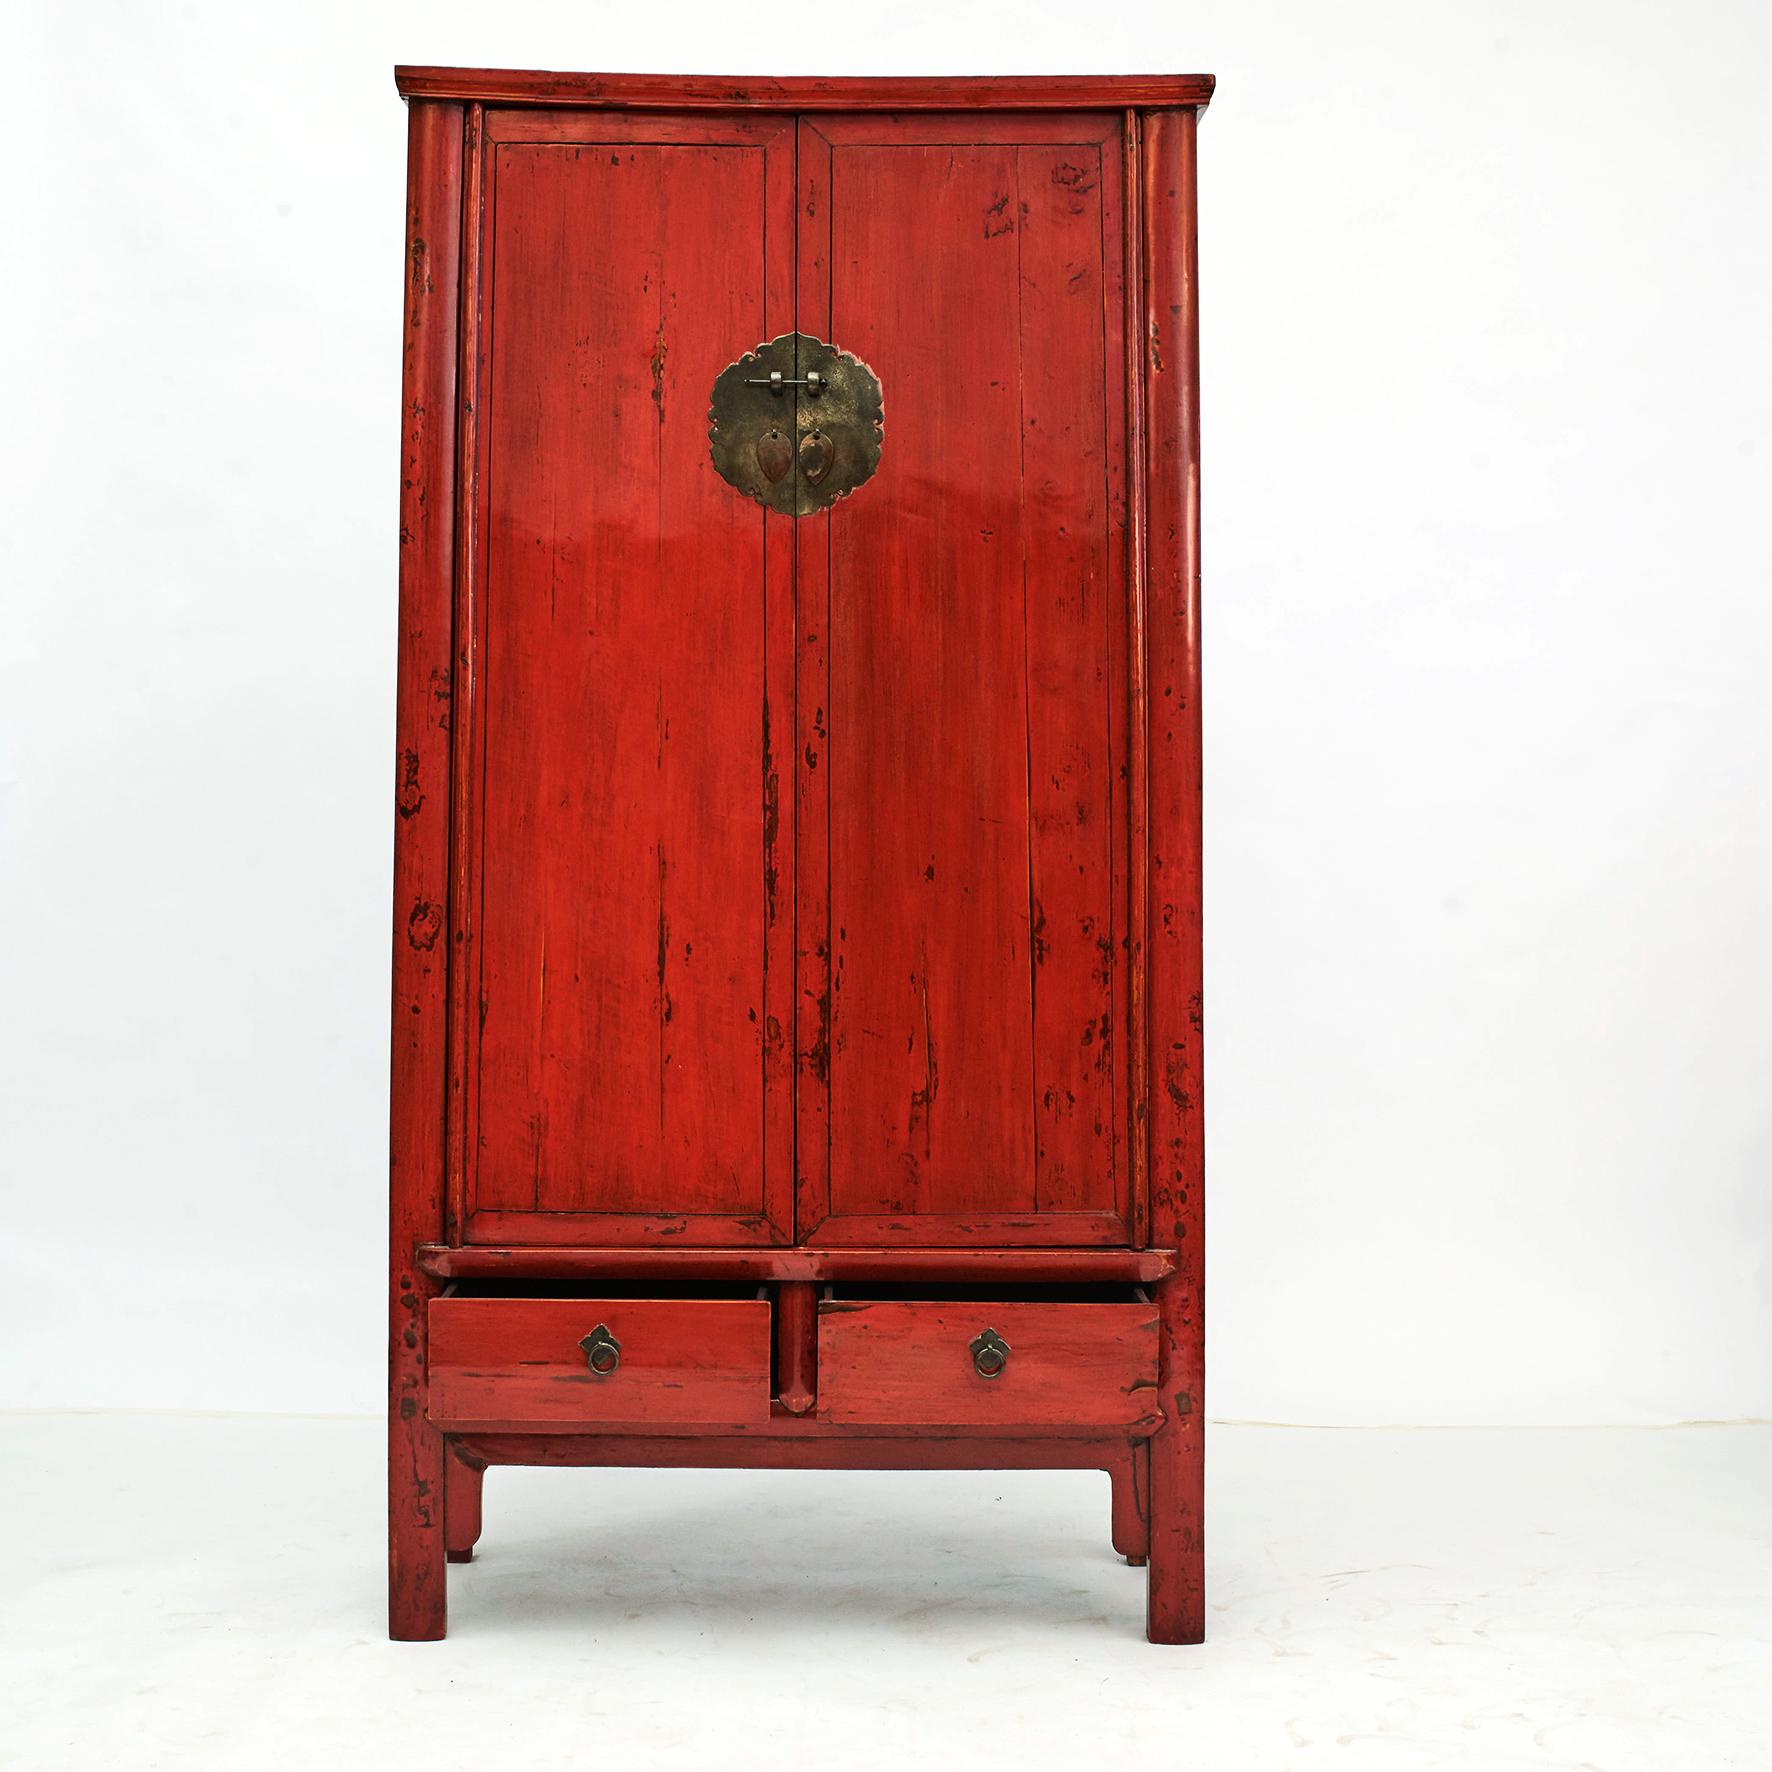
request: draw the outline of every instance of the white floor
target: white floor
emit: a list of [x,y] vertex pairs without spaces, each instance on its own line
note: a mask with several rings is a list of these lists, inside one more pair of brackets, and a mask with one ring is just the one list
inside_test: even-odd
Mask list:
[[0,1612],[0,1764],[21,1769],[472,1767],[492,1768],[823,1767],[1156,1767],[1201,1772],[1318,1768],[1552,1767],[1620,1772],[1772,1767],[1772,1428],[1494,1431],[1215,1429],[1211,1445],[1211,1642],[1202,1649],[1155,1649],[1142,1642],[1143,1578],[1110,1552],[1107,1478],[1087,1473],[900,1474],[492,1471],[479,1561],[451,1571],[451,1638],[442,1645],[391,1645],[383,1639],[379,1423],[332,1418],[0,1416],[7,1526]]

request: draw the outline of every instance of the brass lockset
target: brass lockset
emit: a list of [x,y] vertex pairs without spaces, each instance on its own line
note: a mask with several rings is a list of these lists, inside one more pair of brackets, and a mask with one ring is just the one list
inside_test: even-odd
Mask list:
[[867,482],[878,467],[883,439],[883,394],[877,377],[864,362],[837,347],[804,334],[790,333],[761,345],[723,370],[713,385],[710,409],[710,455],[719,474],[738,490],[771,510],[798,517],[821,511]]

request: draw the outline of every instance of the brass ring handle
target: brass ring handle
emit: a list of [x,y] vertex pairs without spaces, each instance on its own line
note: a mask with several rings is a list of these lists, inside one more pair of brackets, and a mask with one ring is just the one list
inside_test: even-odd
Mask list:
[[970,1344],[974,1367],[979,1377],[989,1380],[999,1377],[1005,1369],[1011,1348],[994,1329],[986,1328]]
[[599,1324],[591,1333],[582,1338],[578,1345],[585,1354],[589,1370],[594,1377],[605,1377],[613,1373],[619,1365],[621,1354],[620,1344],[605,1324]]

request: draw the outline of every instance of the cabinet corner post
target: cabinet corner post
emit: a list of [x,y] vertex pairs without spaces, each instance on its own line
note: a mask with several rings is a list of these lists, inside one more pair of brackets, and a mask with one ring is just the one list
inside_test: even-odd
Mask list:
[[415,1264],[416,1249],[442,1236],[447,973],[449,950],[450,695],[454,556],[454,463],[463,106],[417,99],[410,103],[404,273],[396,725],[390,1144],[389,1631],[398,1640],[440,1639],[446,1627],[443,1527],[444,1441],[426,1415],[425,1344],[427,1308],[436,1285]]
[[1165,1421],[1151,1441],[1148,1634],[1154,1642],[1199,1642],[1204,1636],[1204,1334],[1200,631],[1200,452],[1196,170],[1197,111],[1190,108],[1147,113],[1141,135],[1141,203],[1144,237],[1144,346],[1148,674],[1151,705],[1148,804],[1150,851],[1147,972],[1149,1061],[1148,1164],[1152,1241],[1176,1250],[1176,1272],[1159,1285],[1159,1393]]

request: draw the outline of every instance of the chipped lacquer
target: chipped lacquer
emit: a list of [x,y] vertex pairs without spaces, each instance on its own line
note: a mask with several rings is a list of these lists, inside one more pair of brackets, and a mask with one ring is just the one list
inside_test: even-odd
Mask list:
[[1151,1639],[1197,1642],[1203,1629],[1196,132],[1209,78],[784,81],[400,69],[409,118],[395,856],[390,1419],[390,1622],[397,1638],[443,1635],[445,1562],[474,1554],[485,1467],[500,1463],[1089,1468],[1111,1473],[1113,1545],[1147,1570]]

